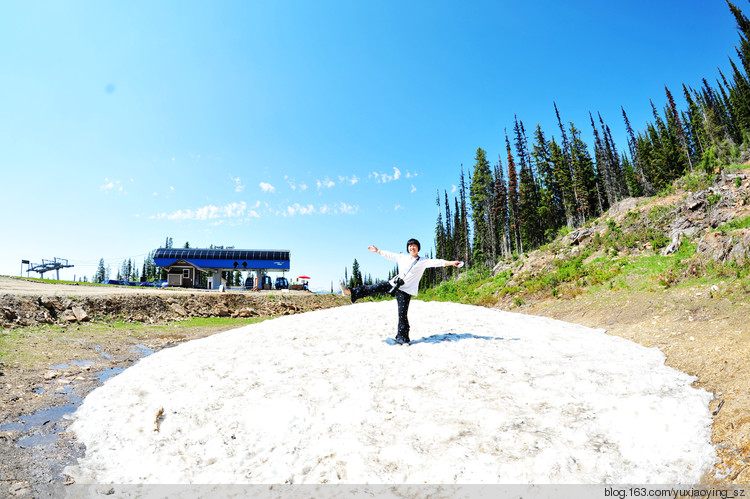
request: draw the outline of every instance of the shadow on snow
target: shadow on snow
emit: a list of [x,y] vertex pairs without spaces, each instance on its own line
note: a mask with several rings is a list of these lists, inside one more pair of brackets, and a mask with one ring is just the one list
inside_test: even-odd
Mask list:
[[[423,343],[432,343],[434,344],[446,342],[455,342],[463,340],[472,339],[485,340],[490,341],[494,340],[511,341],[517,341],[521,338],[509,338],[488,336],[484,336],[465,333],[463,334],[449,333],[437,334],[412,341],[408,344],[413,345]],[[388,338],[383,341],[393,346],[398,343],[392,338]]]

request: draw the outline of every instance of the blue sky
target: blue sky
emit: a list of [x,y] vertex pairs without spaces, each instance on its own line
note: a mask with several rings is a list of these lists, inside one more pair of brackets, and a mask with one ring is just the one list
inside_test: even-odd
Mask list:
[[[601,113],[621,150],[626,148],[621,105],[638,131],[652,120],[650,98],[660,110],[665,106],[664,87],[680,98],[682,83],[698,88],[704,77],[713,83],[735,54],[738,37],[733,17],[723,0],[600,2],[602,1],[497,1],[312,1],[3,2],[0,23],[0,219],[0,275],[20,275],[22,259],[66,258],[76,267],[61,272],[61,278],[92,277],[101,257],[115,272],[125,258],[141,264],[146,254],[172,236],[175,246],[207,247],[212,244],[254,249],[288,249],[292,251],[291,277],[307,273],[314,288],[328,289],[357,258],[364,273],[385,278],[392,263],[366,251],[369,244],[401,252],[407,239],[417,237],[426,251],[432,248],[437,211],[435,195],[457,185],[461,165],[470,173],[478,146],[486,150],[492,162],[505,150],[504,130],[511,134],[515,115],[530,134],[539,122],[548,137],[559,135],[553,105],[556,101],[564,122],[573,121],[591,147],[589,113]],[[734,3],[748,13],[747,3]]]

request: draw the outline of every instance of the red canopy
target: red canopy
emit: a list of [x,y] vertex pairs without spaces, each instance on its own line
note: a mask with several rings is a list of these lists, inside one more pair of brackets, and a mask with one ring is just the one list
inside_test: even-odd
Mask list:
[[310,277],[305,275],[298,276],[299,279],[309,279],[307,280],[311,279]]

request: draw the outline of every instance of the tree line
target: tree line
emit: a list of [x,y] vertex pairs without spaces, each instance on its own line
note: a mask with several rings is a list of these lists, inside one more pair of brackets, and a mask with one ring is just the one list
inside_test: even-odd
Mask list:
[[[557,119],[556,135],[547,135],[538,124],[530,137],[522,121],[516,117],[510,134],[504,132],[505,150],[493,165],[482,148],[477,149],[468,180],[462,164],[456,194],[451,200],[446,190],[437,192],[438,213],[435,232],[436,256],[450,260],[459,259],[471,266],[490,269],[499,260],[534,249],[554,239],[560,231],[580,226],[604,213],[623,198],[654,195],[666,188],[677,178],[695,171],[711,174],[747,154],[750,140],[750,22],[735,5],[726,2],[738,25],[740,44],[736,49],[740,62],[739,66],[731,59],[731,73],[727,76],[720,69],[720,77],[711,85],[704,77],[701,88],[681,87],[688,108],[678,111],[672,92],[665,87],[666,104],[659,110],[651,100],[653,120],[636,134],[625,111],[621,108],[627,136],[627,147],[621,150],[616,145],[609,127],[600,115],[589,114],[594,143],[592,148],[581,139],[581,131],[573,122],[563,123],[557,105],[553,103]],[[450,277],[454,269],[445,269],[437,281]]]

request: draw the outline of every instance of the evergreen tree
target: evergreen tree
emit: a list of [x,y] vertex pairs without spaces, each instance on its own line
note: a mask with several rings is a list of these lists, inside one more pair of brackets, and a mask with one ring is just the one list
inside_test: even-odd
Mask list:
[[495,229],[496,238],[500,256],[506,258],[510,256],[512,252],[509,233],[508,204],[507,186],[506,185],[502,163],[500,156],[498,154],[498,162],[495,168],[495,174],[494,178],[495,192],[494,198],[495,202],[493,209],[494,213]]
[[562,188],[555,174],[550,145],[547,141],[541,128],[538,124],[535,131],[531,155],[535,164],[539,179],[540,195],[538,215],[545,241],[551,241],[557,230],[565,224],[565,215]]
[[515,162],[508,137],[506,132],[505,138],[506,140],[506,148],[508,167],[508,183],[507,187],[508,211],[508,220],[511,248],[511,252],[522,253],[523,249],[520,228],[520,216],[518,190],[518,180],[515,166]]
[[573,182],[573,187],[576,198],[576,210],[579,224],[583,225],[589,217],[596,215],[602,211],[601,202],[597,188],[598,187],[593,162],[585,144],[580,137],[580,132],[571,121],[570,124],[570,133],[571,137],[570,148],[570,155],[572,164]]
[[520,167],[519,198],[519,217],[522,246],[530,249],[539,246],[542,240],[542,232],[538,217],[539,201],[538,187],[535,180],[527,144],[527,139],[522,122],[516,118],[514,127],[516,151]]
[[[493,181],[489,163],[486,158],[486,152],[482,149],[478,147],[475,158],[476,162],[474,167],[470,191],[470,195],[474,232],[474,239],[473,244],[475,256],[479,250],[485,258],[491,258],[492,253],[491,248],[490,227],[490,217],[491,207],[493,203],[492,194]],[[482,263],[486,265],[487,261],[482,262],[478,261],[475,263]]]
[[461,164],[461,172],[459,184],[460,207],[460,211],[456,210],[460,215],[460,231],[457,238],[459,254],[463,255],[463,260],[469,266],[473,264],[472,257],[472,250],[470,242],[469,214],[466,199],[467,188],[464,175],[463,166]]
[[355,257],[352,268],[352,275],[349,282],[349,288],[352,288],[363,285],[363,280],[358,261],[357,261]]
[[106,275],[106,270],[104,266],[104,258],[100,259],[98,267],[93,279],[93,282],[97,283],[101,283],[105,281],[107,276]]
[[438,217],[436,225],[435,240],[436,250],[439,258],[445,258],[446,248],[446,233],[442,218],[442,212],[440,204],[440,198],[439,191],[438,189],[436,200],[436,204],[438,208]]

